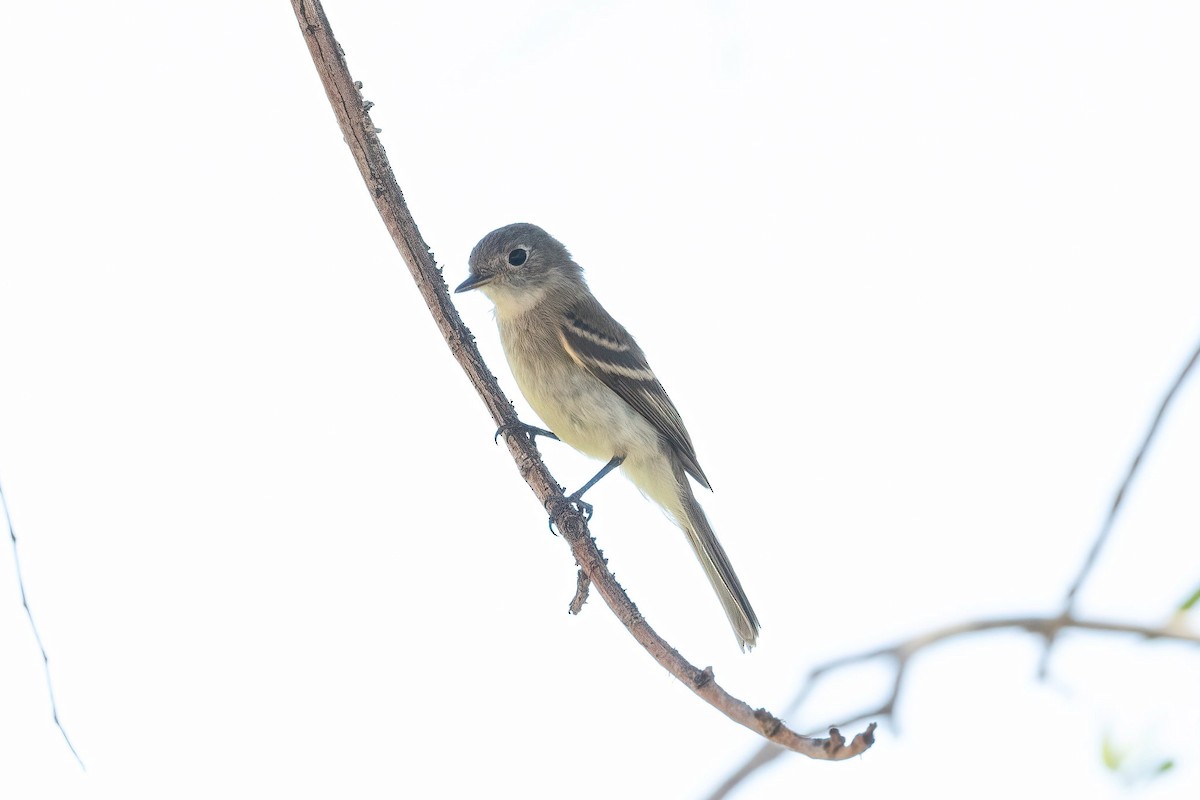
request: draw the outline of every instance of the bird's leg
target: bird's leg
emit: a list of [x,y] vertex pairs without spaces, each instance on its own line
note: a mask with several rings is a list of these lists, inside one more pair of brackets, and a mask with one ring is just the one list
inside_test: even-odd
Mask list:
[[[610,472],[623,463],[625,456],[614,456],[603,468],[578,490],[565,498],[567,502],[576,506],[586,519],[590,521],[594,506],[581,500],[582,495]],[[550,531],[556,535],[554,528],[554,517],[552,513],[549,522]]]
[[623,463],[625,456],[620,455],[614,457],[577,491],[567,496],[567,500],[577,506],[589,521],[592,515],[592,506],[581,499],[582,495],[610,472]]
[[514,431],[524,433],[533,441],[537,436],[541,436],[559,441],[559,436],[548,430],[518,421],[517,423],[503,425],[497,429],[494,437],[494,441],[498,442],[499,437],[503,434],[509,431]]

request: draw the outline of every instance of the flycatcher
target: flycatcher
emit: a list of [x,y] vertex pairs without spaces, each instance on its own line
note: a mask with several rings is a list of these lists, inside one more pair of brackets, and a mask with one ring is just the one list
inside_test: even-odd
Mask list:
[[493,301],[502,344],[511,370],[524,397],[557,438],[585,454],[609,463],[571,499],[575,499],[618,464],[643,494],[661,506],[684,531],[724,609],[741,647],[755,646],[760,624],[724,551],[694,495],[688,476],[710,489],[680,415],[652,371],[642,351],[630,334],[602,307],[589,290],[580,267],[561,243],[533,224],[517,223],[492,231],[477,244],[469,258],[470,277],[454,291],[480,289]]

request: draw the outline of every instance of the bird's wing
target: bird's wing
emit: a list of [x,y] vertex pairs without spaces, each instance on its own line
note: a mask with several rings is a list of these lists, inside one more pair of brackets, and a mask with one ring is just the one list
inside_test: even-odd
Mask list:
[[590,296],[565,311],[559,338],[568,355],[618,395],[651,424],[677,453],[686,471],[707,488],[711,488],[697,460],[694,448],[680,415],[647,363],[644,353],[626,330]]

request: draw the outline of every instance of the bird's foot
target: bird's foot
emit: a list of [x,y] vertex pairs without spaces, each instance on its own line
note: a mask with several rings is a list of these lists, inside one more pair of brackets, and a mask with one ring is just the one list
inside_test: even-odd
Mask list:
[[[593,513],[593,505],[582,500],[580,496],[583,492],[577,492],[573,494],[566,496],[563,502],[573,507],[577,512],[581,514],[586,522],[591,520]],[[554,527],[555,517],[561,505],[556,505],[549,518],[548,524],[551,534],[558,535]]]
[[529,437],[531,441],[535,440],[537,436],[541,436],[556,440],[560,439],[557,435],[548,430],[521,422],[499,426],[494,436],[494,442],[498,442],[501,435],[511,431],[514,432],[523,433]]
[[582,500],[580,496],[583,492],[577,492],[566,497],[568,502],[574,506],[583,516],[586,521],[590,521],[593,514],[593,506]]

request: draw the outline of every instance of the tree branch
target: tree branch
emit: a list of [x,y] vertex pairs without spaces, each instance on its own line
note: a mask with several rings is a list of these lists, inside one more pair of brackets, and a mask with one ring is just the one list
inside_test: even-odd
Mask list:
[[[1175,396],[1200,358],[1200,342],[1198,342],[1190,357],[1186,360],[1172,383],[1164,394],[1139,447],[1129,465],[1124,478],[1114,494],[1109,510],[1077,575],[1065,595],[1063,603],[1063,615],[1070,614],[1074,609],[1078,594],[1094,567],[1103,548],[1106,544],[1128,491],[1144,459]],[[1043,679],[1047,673],[1054,638],[1052,634],[1046,638],[1038,671]]]
[[[790,717],[796,713],[807,699],[816,683],[826,674],[851,665],[881,659],[893,661],[895,673],[890,692],[877,706],[854,714],[842,721],[843,725],[851,725],[864,719],[892,718],[911,659],[923,650],[945,641],[975,634],[1008,629],[1019,629],[1038,635],[1048,642],[1054,641],[1063,630],[1072,629],[1104,633],[1130,634],[1146,639],[1161,639],[1200,645],[1200,635],[1173,624],[1157,627],[1111,621],[1080,619],[1066,613],[1052,617],[1012,617],[964,622],[940,627],[890,645],[834,659],[813,668],[806,676],[797,695],[783,713]],[[752,774],[781,756],[785,751],[771,743],[763,745],[732,773],[708,796],[707,800],[722,800]]]
[[[483,400],[498,427],[515,426],[520,420],[484,363],[472,337],[452,305],[445,282],[411,216],[360,93],[345,64],[344,53],[334,39],[325,13],[317,0],[291,0],[297,19],[346,141],[380,213],[452,353]],[[791,731],[764,709],[755,710],[717,685],[711,668],[700,670],[689,662],[652,629],[606,567],[605,560],[588,533],[585,519],[566,499],[528,437],[508,431],[504,438],[520,472],[569,545],[583,574],[633,636],[656,661],[707,702],[733,720],[782,747],[817,759],[841,760],[864,752],[873,742],[874,723],[847,743],[836,729],[830,729],[828,738],[806,737]],[[582,603],[582,587],[576,597]]]
[[1129,465],[1126,475],[1114,496],[1107,516],[1078,574],[1068,590],[1064,601],[1065,611],[1069,612],[1073,609],[1076,596],[1086,580],[1109,536],[1118,513],[1128,490],[1131,485],[1169,407],[1176,394],[1200,358],[1200,342],[1198,342],[1190,357],[1184,364],[1174,381],[1164,395],[1139,448]]
[[[1008,628],[1018,628],[1040,635],[1045,643],[1038,675],[1045,677],[1049,655],[1060,631],[1071,628],[1101,632],[1134,634],[1148,639],[1159,638],[1200,644],[1200,635],[1184,630],[1174,622],[1159,628],[1113,622],[1082,620],[1073,615],[1075,598],[1087,578],[1108,538],[1127,492],[1176,394],[1200,358],[1199,342],[1166,392],[1121,484],[1114,495],[1109,512],[1076,578],[1065,596],[1063,610],[1056,617],[1018,617],[960,623],[933,630],[903,642],[830,661],[813,669],[805,678],[797,695],[785,710],[785,716],[793,716],[808,698],[817,680],[826,673],[853,664],[880,658],[889,658],[895,663],[895,674],[890,694],[879,706],[859,713],[842,722],[848,725],[869,718],[892,718],[911,657],[921,650],[942,641],[976,633]],[[709,796],[709,800],[724,798],[744,780],[783,753],[771,744],[763,746],[736,770]]]
[[25,611],[35,643],[40,653],[43,664],[43,670],[53,721],[58,728],[68,748],[82,769],[86,770],[85,765],[70,739],[60,719],[52,682],[48,655],[43,643],[28,600],[18,552],[18,542],[6,498],[0,486],[0,500],[11,541],[13,565],[22,605]]

